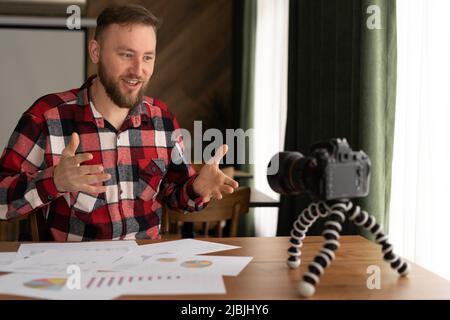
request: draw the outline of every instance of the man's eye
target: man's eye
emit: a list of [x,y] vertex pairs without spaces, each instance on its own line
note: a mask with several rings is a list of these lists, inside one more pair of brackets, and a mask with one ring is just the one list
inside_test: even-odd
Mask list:
[[154,58],[151,56],[145,56],[144,59],[144,61],[148,62],[152,60]]
[[132,56],[132,54],[128,53],[124,53],[120,54],[121,56],[127,58],[131,58]]

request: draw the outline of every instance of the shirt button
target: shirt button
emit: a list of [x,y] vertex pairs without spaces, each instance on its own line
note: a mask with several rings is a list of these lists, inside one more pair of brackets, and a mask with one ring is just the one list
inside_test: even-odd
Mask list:
[[49,195],[48,194],[47,198],[50,202],[51,201],[55,198],[53,196]]

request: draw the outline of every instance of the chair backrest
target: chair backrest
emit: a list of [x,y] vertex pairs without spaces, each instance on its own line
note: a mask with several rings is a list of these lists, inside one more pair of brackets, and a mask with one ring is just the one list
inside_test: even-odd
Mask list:
[[0,241],[18,241],[18,239],[20,231],[20,221],[22,220],[14,219],[12,220],[7,221],[3,220],[0,220]]
[[[25,240],[38,241],[42,240],[41,238],[42,232],[40,227],[38,214],[42,213],[38,211],[30,214],[6,221],[0,219],[0,241],[24,241],[20,238],[25,234],[26,238]],[[27,230],[22,230],[25,228]]]
[[228,234],[232,237],[236,237],[238,228],[239,216],[242,214],[248,213],[249,209],[250,195],[250,187],[240,187],[231,194],[225,194],[221,200],[211,200],[207,207],[198,212],[184,213],[169,209],[166,208],[164,215],[166,220],[163,224],[166,224],[166,230],[168,230],[168,224],[182,222],[200,222],[208,224],[210,222],[218,222],[220,223],[227,220],[231,220],[230,233]]

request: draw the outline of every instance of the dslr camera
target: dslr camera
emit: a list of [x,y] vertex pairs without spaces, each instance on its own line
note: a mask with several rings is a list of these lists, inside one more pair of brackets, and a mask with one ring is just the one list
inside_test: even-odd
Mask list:
[[330,141],[317,143],[312,146],[309,155],[305,156],[298,152],[281,152],[273,156],[268,166],[267,178],[270,186],[277,193],[288,195],[299,195],[305,193],[309,194],[312,199],[325,201],[332,200],[339,200],[363,197],[367,196],[369,192],[371,162],[367,154],[362,151],[353,151],[349,145],[346,139],[331,139]]

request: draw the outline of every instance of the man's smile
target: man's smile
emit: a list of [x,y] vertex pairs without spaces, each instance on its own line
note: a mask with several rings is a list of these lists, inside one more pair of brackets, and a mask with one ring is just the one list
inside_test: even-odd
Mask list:
[[133,90],[135,90],[141,87],[142,81],[141,81],[137,79],[122,79],[122,82],[126,88]]

